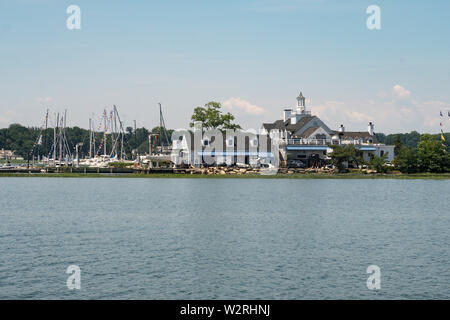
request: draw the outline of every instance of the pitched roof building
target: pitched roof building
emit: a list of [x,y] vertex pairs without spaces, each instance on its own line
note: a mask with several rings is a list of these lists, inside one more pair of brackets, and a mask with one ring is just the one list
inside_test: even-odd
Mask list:
[[308,159],[323,160],[332,152],[331,145],[354,145],[364,151],[366,160],[369,160],[369,152],[380,156],[389,151],[388,161],[392,161],[394,153],[393,146],[386,146],[378,143],[377,137],[374,132],[374,127],[372,122],[369,123],[367,131],[345,131],[345,127],[342,125],[336,130],[332,130],[317,116],[313,115],[307,109],[305,103],[305,98],[300,91],[295,108],[285,108],[283,111],[283,118],[272,123],[265,123],[262,125],[261,132],[269,135],[274,139],[279,139],[280,144],[284,146],[284,154],[281,156],[286,160],[300,159],[309,163]]

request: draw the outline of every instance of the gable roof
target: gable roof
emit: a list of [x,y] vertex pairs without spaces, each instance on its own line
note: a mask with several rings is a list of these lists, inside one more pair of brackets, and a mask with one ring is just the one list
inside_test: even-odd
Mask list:
[[275,129],[282,131],[286,130],[291,132],[294,133],[300,130],[312,120],[318,118],[315,116],[311,116],[307,115],[300,119],[297,123],[293,124],[292,125],[290,119],[286,120],[287,121],[279,120],[278,120],[273,123],[264,123],[263,126],[265,129],[269,131]]
[[[365,142],[369,142],[369,139],[372,139],[372,143],[376,144],[378,141],[376,135],[370,135],[368,131],[364,131],[362,132],[344,132],[342,138],[344,140],[355,140],[362,139],[364,143]],[[338,131],[334,131],[334,134],[339,134],[339,132]]]
[[313,134],[318,128],[321,128],[318,126],[313,126],[304,131],[300,136],[303,138],[307,138]]

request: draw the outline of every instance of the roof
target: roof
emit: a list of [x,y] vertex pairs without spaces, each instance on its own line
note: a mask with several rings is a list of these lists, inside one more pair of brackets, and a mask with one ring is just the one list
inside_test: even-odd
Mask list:
[[321,128],[318,126],[313,126],[311,127],[306,130],[301,135],[302,138],[307,138],[313,134],[318,128]]
[[[365,131],[361,132],[344,132],[342,138],[344,140],[357,140],[361,138],[364,142],[368,142],[369,139],[372,139],[372,143],[376,144],[378,141],[376,135],[370,135],[368,131]],[[339,134],[339,132],[338,131],[334,131],[334,134]]]
[[329,147],[326,145],[320,146],[304,145],[302,146],[288,146],[285,148],[289,151],[310,150],[321,151],[327,151]]
[[307,115],[303,117],[295,124],[291,124],[291,123],[290,119],[286,120],[287,121],[282,120],[278,120],[273,123],[264,123],[263,126],[265,129],[269,131],[275,129],[282,130],[282,131],[286,130],[292,132],[296,132],[298,131],[306,125],[312,120],[318,117],[314,116],[311,116]]

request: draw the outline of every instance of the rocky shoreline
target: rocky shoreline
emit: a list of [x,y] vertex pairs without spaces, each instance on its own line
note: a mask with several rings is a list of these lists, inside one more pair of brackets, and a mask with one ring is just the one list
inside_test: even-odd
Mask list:
[[[194,168],[178,169],[174,170],[174,173],[179,174],[206,175],[254,175],[261,174],[261,168],[250,168],[228,167],[208,167],[206,168]],[[279,168],[277,174],[284,174],[288,175],[295,174],[336,174],[338,170],[330,168]],[[364,170],[358,170],[358,173],[367,174],[374,174],[378,173],[374,170],[362,169]]]

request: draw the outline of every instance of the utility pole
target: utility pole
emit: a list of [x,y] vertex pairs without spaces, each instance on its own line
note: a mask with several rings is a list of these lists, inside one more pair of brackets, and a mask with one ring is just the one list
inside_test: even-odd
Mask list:
[[77,143],[76,146],[76,153],[77,167],[79,167],[79,147],[83,146],[83,143]]
[[149,141],[149,157],[152,153],[152,134],[150,133],[148,137]]

